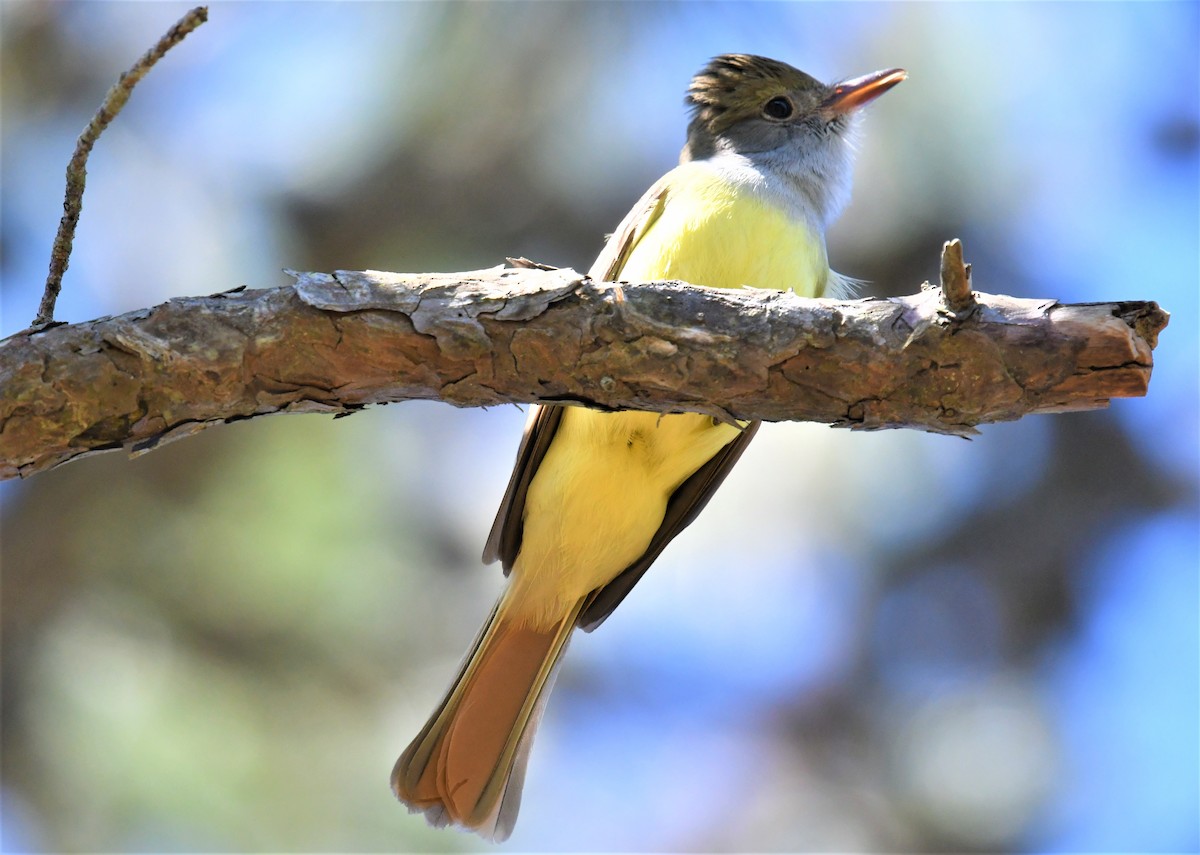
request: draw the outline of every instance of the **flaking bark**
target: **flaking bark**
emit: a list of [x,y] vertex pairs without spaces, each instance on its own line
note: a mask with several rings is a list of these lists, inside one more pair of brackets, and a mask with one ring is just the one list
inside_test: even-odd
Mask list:
[[348,413],[372,403],[434,398],[462,407],[543,401],[576,402],[600,407],[703,412],[722,419],[806,420],[864,429],[907,427],[968,436],[981,423],[1018,419],[1027,414],[1105,407],[1111,398],[1146,394],[1156,338],[1169,317],[1151,301],[1072,305],[975,293],[970,314],[951,312],[938,289],[898,298],[840,301],[803,299],[789,292],[708,289],[672,282],[620,286],[595,282],[570,270],[496,269],[468,273],[407,275],[368,272],[300,273],[293,286],[179,299],[126,315],[20,333],[0,342],[0,477],[27,476],[88,453],[121,448],[135,455],[212,425],[277,412]]

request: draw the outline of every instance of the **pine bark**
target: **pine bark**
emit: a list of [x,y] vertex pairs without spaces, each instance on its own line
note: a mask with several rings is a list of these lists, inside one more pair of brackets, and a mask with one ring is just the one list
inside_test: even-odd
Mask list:
[[941,289],[903,297],[841,301],[803,299],[789,292],[708,289],[675,282],[616,285],[592,281],[571,270],[496,269],[466,273],[404,275],[372,272],[300,273],[293,286],[180,299],[115,317],[25,331],[0,342],[0,478],[25,477],[87,454],[118,448],[136,455],[215,424],[281,412],[349,413],[374,403],[434,398],[461,407],[540,401],[577,403],[600,408],[702,412],[720,419],[807,420],[860,429],[911,428],[969,436],[981,424],[1043,413],[1102,408],[1113,398],[1146,395],[1155,343],[1169,316],[1151,301],[1072,305],[975,293],[951,302]]

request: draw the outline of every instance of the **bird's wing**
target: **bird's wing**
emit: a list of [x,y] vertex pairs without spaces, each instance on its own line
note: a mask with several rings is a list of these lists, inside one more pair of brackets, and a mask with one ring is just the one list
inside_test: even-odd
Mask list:
[[[533,405],[524,431],[513,472],[484,548],[483,563],[491,563],[499,559],[507,576],[515,560],[522,542],[524,507],[529,486],[553,440],[562,418],[562,405]],[[610,238],[589,272],[592,278],[607,281],[615,281],[634,247],[659,217],[666,202],[667,183],[664,177],[651,187],[627,215]]]
[[505,576],[510,571],[520,549],[523,531],[523,512],[529,486],[556,433],[562,416],[563,407],[555,405],[533,405],[525,426],[515,465],[482,554],[484,563],[501,560]]
[[661,215],[668,201],[668,174],[651,186],[620,223],[590,269],[588,275],[597,281],[617,281],[632,251]]
[[589,633],[601,624],[625,597],[672,539],[693,522],[736,463],[762,423],[757,421],[749,424],[732,440],[682,484],[669,498],[663,521],[644,553],[609,583],[595,592],[585,607],[578,620],[578,625]]

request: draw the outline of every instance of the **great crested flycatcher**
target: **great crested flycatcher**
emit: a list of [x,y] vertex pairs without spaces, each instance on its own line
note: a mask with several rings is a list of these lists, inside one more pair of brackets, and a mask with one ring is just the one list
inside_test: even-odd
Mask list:
[[[485,562],[500,559],[510,580],[435,713],[395,764],[391,781],[397,797],[436,825],[455,824],[495,840],[507,839],[515,823],[528,753],[559,662],[574,628],[594,629],[612,612],[673,537],[694,520],[756,433],[758,422],[735,427],[701,414],[604,413],[576,406],[533,406],[512,475],[484,551]],[[681,280],[710,287],[791,289],[805,297],[846,294],[847,281],[829,269],[823,233],[848,199],[855,110],[905,79],[905,72],[894,68],[828,86],[782,62],[750,55],[723,55],[712,60],[692,81],[686,99],[692,115],[679,165],[655,183],[625,217],[588,273],[595,279],[609,281]]]

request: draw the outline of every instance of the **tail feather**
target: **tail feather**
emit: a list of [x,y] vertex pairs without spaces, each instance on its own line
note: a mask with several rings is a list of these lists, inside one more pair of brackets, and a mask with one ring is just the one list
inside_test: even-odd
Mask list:
[[430,720],[397,761],[392,774],[392,787],[398,798],[436,826],[455,824],[497,841],[507,839],[515,822],[529,749],[560,660],[583,604],[578,604],[562,621],[548,629],[537,629],[508,615],[503,596],[465,659],[457,677]]

